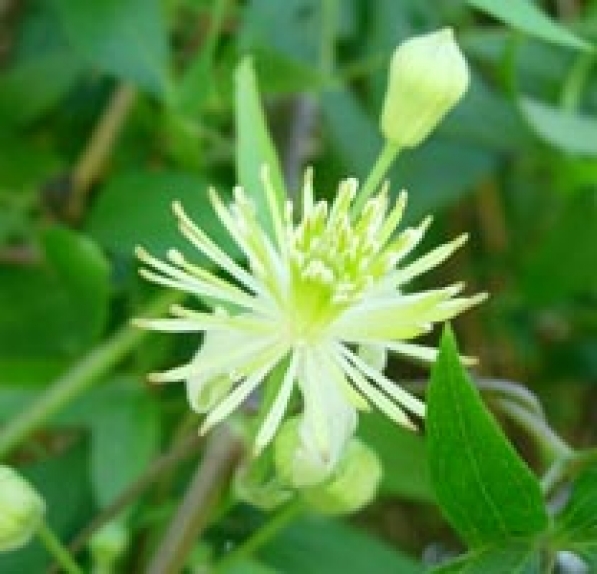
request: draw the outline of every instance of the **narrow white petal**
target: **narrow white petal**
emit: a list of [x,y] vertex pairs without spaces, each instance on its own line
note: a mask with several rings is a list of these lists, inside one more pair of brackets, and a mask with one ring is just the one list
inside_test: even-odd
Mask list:
[[299,434],[301,438],[301,447],[297,455],[297,462],[310,468],[312,482],[318,482],[328,476],[339,460],[348,441],[355,431],[357,418],[356,411],[332,377],[327,376],[325,361],[321,361],[315,349],[305,349],[304,354],[303,368],[298,380],[304,402],[304,408],[299,428]]
[[271,357],[272,349],[277,349],[281,347],[277,338],[255,338],[246,333],[242,343],[237,337],[233,337],[228,341],[223,341],[219,353],[215,352],[209,355],[194,359],[188,363],[163,372],[149,374],[149,381],[157,383],[163,383],[179,381],[194,377],[208,374],[213,375],[220,373],[246,372],[247,367],[254,363],[258,363]]
[[269,444],[276,432],[284,415],[293,390],[297,372],[298,360],[297,354],[293,353],[277,395],[262,424],[256,437],[254,447],[254,453],[256,456]]
[[227,417],[242,404],[259,385],[267,375],[275,366],[282,357],[282,353],[277,353],[273,359],[260,369],[247,377],[213,409],[209,413],[202,425],[200,431],[201,434],[205,433],[216,424]]
[[386,218],[377,238],[381,245],[384,245],[391,237],[402,218],[407,201],[408,196],[405,191],[401,191],[392,209]]
[[342,351],[338,350],[335,354],[335,359],[353,383],[359,390],[366,397],[383,413],[399,425],[412,429],[416,428],[401,408],[387,397],[366,379],[361,372],[345,359],[342,355]]
[[391,274],[393,285],[397,287],[406,283],[412,279],[439,265],[455,252],[461,246],[466,242],[468,236],[464,234],[449,243],[440,246],[434,249],[425,255],[417,259],[409,265]]
[[281,254],[284,257],[287,251],[286,238],[281,210],[270,176],[268,164],[264,164],[261,169],[261,178],[264,188],[267,202],[274,229],[277,244]]
[[421,417],[425,417],[425,406],[423,402],[403,389],[398,385],[370,366],[362,360],[354,353],[345,347],[342,347],[342,352],[347,359],[358,369],[377,384],[383,391],[409,411]]
[[233,277],[252,291],[256,293],[262,293],[261,287],[252,275],[238,265],[202,230],[195,225],[191,219],[187,216],[179,202],[173,203],[173,210],[179,221],[179,229],[188,240],[217,265],[230,273]]
[[177,332],[181,333],[190,332],[200,332],[212,329],[225,329],[226,327],[202,324],[198,322],[184,319],[156,319],[134,318],[131,322],[134,326],[145,329],[161,332]]

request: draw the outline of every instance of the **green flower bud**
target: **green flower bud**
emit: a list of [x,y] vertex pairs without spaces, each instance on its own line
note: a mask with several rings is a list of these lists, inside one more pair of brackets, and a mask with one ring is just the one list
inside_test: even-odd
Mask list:
[[287,420],[281,427],[276,436],[274,443],[274,459],[277,472],[284,483],[295,488],[302,488],[319,484],[328,479],[333,469],[328,465],[320,463],[307,455],[301,441],[299,429],[301,422],[299,416]]
[[381,130],[386,139],[400,148],[417,146],[435,127],[444,116],[461,98],[468,87],[469,79],[467,64],[454,39],[452,28],[446,28],[439,31],[409,39],[398,46],[391,61],[388,85],[381,117]]
[[354,512],[362,508],[374,498],[382,473],[381,465],[376,453],[356,438],[349,443],[345,454],[332,480],[321,485],[305,490],[303,496],[306,502],[314,509],[325,514],[345,514]]
[[128,528],[124,522],[116,520],[107,524],[94,534],[90,541],[89,546],[93,559],[95,573],[103,573],[112,572],[117,561],[124,553],[129,545],[130,537]]
[[42,520],[45,510],[45,503],[29,483],[19,475],[12,468],[5,466],[0,466],[0,552],[17,549],[25,545],[36,532]]

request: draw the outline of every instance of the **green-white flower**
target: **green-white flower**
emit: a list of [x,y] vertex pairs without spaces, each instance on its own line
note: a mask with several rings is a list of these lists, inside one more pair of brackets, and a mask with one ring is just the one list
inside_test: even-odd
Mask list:
[[[350,214],[359,185],[355,179],[342,180],[333,203],[314,200],[311,170],[306,172],[299,215],[291,201],[280,207],[265,168],[262,176],[269,214],[259,214],[241,187],[234,188],[234,201],[227,207],[213,189],[209,194],[216,214],[249,263],[246,268],[237,263],[188,218],[179,202],[173,205],[181,233],[228,276],[229,280],[189,263],[178,250],[170,250],[167,262],[156,259],[140,247],[136,254],[145,265],[140,274],[150,281],[198,296],[211,310],[197,311],[174,305],[171,319],[137,319],[137,325],[160,331],[205,333],[203,344],[189,363],[149,377],[156,382],[185,381],[191,408],[206,415],[202,428],[204,432],[236,410],[280,365],[284,367],[283,377],[254,440],[257,454],[274,438],[295,388],[303,398],[297,461],[311,469],[312,484],[330,475],[356,428],[358,410],[374,406],[400,425],[413,427],[412,419],[425,416],[424,404],[382,374],[387,351],[426,361],[434,361],[436,349],[411,343],[411,339],[430,331],[434,323],[447,320],[484,299],[485,294],[459,298],[463,283],[419,293],[406,293],[403,288],[412,279],[442,262],[466,240],[465,235],[441,246],[407,264],[406,258],[421,240],[431,220],[427,217],[420,225],[395,233],[407,201],[405,192],[391,205],[386,188],[366,202],[360,214]],[[267,229],[259,221],[268,218],[271,224]]]

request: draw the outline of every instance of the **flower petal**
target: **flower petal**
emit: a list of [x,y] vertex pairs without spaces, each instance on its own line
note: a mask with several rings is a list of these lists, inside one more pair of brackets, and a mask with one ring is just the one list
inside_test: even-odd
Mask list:
[[319,483],[330,475],[341,457],[347,442],[354,433],[357,421],[356,410],[348,400],[316,348],[303,349],[298,379],[304,402],[304,408],[299,429],[301,443],[296,455],[295,467],[302,469],[301,476],[302,483],[295,486],[305,486]]

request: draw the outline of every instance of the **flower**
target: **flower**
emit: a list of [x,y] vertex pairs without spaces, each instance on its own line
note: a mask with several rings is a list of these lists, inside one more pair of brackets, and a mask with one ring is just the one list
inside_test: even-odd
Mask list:
[[[187,364],[149,376],[153,382],[185,381],[191,408],[206,415],[202,428],[204,432],[230,415],[265,381],[275,381],[275,394],[253,441],[256,455],[272,441],[282,421],[295,388],[303,398],[296,457],[309,471],[312,485],[330,476],[355,430],[358,410],[374,406],[400,425],[413,427],[412,417],[424,417],[425,404],[382,374],[387,351],[426,361],[433,361],[438,351],[409,341],[431,330],[433,324],[444,321],[485,299],[485,294],[458,298],[464,284],[410,294],[402,291],[407,282],[442,262],[466,240],[464,235],[407,264],[405,260],[423,236],[432,218],[395,234],[407,200],[404,191],[391,206],[387,186],[367,201],[359,214],[350,213],[359,187],[355,178],[342,181],[332,203],[314,200],[311,169],[306,171],[302,192],[302,206],[298,223],[294,222],[295,205],[290,200],[281,208],[265,167],[262,176],[272,230],[271,235],[242,187],[234,188],[234,200],[228,207],[213,189],[209,195],[216,215],[248,261],[247,269],[235,261],[186,215],[179,202],[173,205],[181,233],[201,252],[231,278],[227,280],[191,263],[178,251],[170,249],[164,262],[138,247],[136,256],[147,266],[139,271],[147,280],[198,296],[211,310],[198,311],[174,305],[171,310],[173,318],[135,320],[139,327],[169,332],[204,332],[203,345]],[[282,377],[267,377],[282,368]]]
[[456,43],[451,28],[446,28],[438,31],[409,39],[398,46],[393,55],[390,68],[388,85],[381,116],[381,129],[386,139],[399,147],[413,147],[419,144],[435,127],[444,116],[464,95],[469,83],[469,74],[466,62]]

